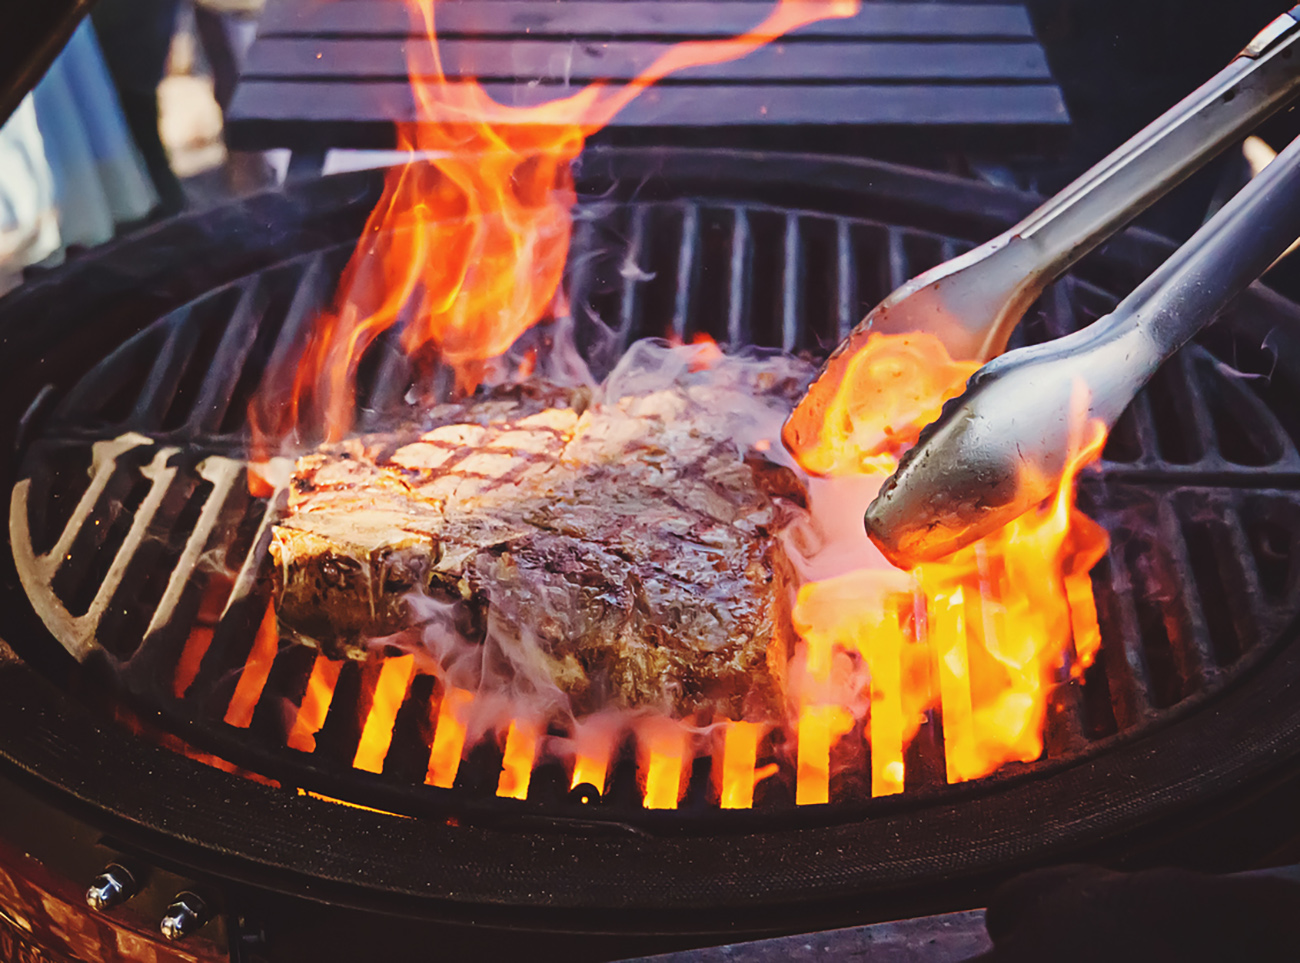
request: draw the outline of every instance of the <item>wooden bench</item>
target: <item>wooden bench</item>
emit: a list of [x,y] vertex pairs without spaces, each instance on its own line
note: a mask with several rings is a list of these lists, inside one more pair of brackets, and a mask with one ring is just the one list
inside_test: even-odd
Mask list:
[[[903,148],[1036,153],[1058,143],[1070,119],[1023,6],[864,1],[855,18],[818,22],[770,43],[739,61],[695,68],[672,75],[634,100],[596,138],[613,143],[681,143],[828,150],[890,156]],[[413,98],[407,78],[407,47],[412,42],[421,61],[430,55],[401,0],[270,0],[227,115],[226,132],[230,147],[321,152],[330,148],[389,148],[394,146],[393,122],[414,117]],[[596,78],[629,79],[675,41],[733,36],[757,25],[772,6],[763,0],[439,0],[436,9],[440,53],[448,77],[477,76],[494,98],[505,104],[530,104],[564,95]]]

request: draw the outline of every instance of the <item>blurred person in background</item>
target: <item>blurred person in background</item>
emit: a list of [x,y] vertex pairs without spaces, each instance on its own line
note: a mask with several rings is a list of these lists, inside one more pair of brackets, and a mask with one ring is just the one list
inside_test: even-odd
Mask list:
[[32,95],[49,165],[53,174],[62,246],[91,247],[105,242],[115,235],[119,227],[144,220],[159,210],[159,195],[150,180],[139,150],[126,125],[125,119],[90,23],[82,22],[34,90]]
[[20,108],[0,130],[0,292],[16,285],[27,266],[60,262],[68,248],[96,246],[110,240],[122,226],[144,220],[159,207],[159,197],[148,177],[143,160],[130,134],[90,24],[83,21]]
[[54,197],[53,178],[47,161],[32,99],[29,94],[0,131],[0,296],[21,283],[24,268],[51,255],[60,245]]
[[159,214],[174,214],[188,204],[206,204],[268,186],[275,178],[261,154],[227,153],[222,138],[224,112],[230,103],[242,63],[253,40],[263,0],[99,0],[91,14],[129,126],[161,202]]
[[180,181],[173,171],[159,132],[158,88],[164,76],[181,0],[99,0],[91,16],[130,131],[139,149],[160,202],[160,214],[178,213],[186,204]]

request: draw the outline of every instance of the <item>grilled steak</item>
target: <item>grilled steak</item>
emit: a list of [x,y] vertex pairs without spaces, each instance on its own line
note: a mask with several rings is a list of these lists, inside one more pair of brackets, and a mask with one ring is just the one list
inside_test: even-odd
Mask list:
[[419,431],[366,436],[302,457],[294,469],[288,515],[274,530],[280,620],[333,655],[360,655],[368,642],[410,626],[415,592],[459,608],[462,631],[499,647],[514,664],[537,666],[580,713],[607,706],[654,707],[682,717],[706,708],[735,717],[778,710],[787,649],[790,570],[774,536],[799,494],[793,475],[745,452],[725,405],[736,402],[702,384],[675,384],[588,407],[588,393],[535,385],[433,410]]

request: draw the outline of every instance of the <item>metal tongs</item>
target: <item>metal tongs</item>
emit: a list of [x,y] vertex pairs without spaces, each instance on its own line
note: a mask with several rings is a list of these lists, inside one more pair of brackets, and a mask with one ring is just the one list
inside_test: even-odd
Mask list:
[[[866,513],[867,532],[892,562],[903,568],[943,556],[991,532],[1052,495],[1077,448],[1083,418],[1111,425],[1159,366],[1261,274],[1300,234],[1300,139],[1285,150],[1108,316],[1084,329],[1049,343],[1011,352],[981,368],[904,459]],[[906,283],[872,311],[832,356],[785,427],[786,439],[796,449],[824,412],[846,362],[872,332],[928,331],[940,337],[954,358],[984,361],[1002,351],[1013,327],[1048,284],[1181,181],[1300,92],[1300,9],[1299,5],[1267,26],[1229,66],[1011,229],[991,241]]]

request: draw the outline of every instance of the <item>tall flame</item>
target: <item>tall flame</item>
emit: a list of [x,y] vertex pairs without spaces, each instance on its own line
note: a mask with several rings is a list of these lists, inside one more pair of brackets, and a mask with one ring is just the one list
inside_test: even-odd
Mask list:
[[[1011,761],[1032,761],[1041,755],[1048,697],[1066,667],[1076,678],[1093,662],[1101,640],[1089,572],[1107,549],[1107,534],[1074,507],[1075,476],[1100,454],[1106,435],[1100,423],[1080,424],[1075,452],[1055,496],[1046,506],[1023,515],[989,537],[942,560],[902,573],[876,557],[865,557],[859,567],[801,585],[793,614],[804,652],[794,684],[799,708],[799,802],[825,801],[827,752],[852,728],[846,713],[868,714],[873,796],[901,792],[905,780],[904,750],[934,708],[942,721],[948,782],[978,778]],[[838,477],[867,476],[882,482],[896,468],[898,455],[971,374],[971,364],[952,362],[939,340],[921,333],[903,336],[874,335],[845,363],[824,424],[807,421],[797,437],[811,439],[793,454],[809,470]],[[806,765],[804,750],[817,754]]]
[[[569,96],[527,108],[498,104],[475,80],[446,78],[435,37],[436,0],[407,0],[430,51],[408,46],[415,117],[397,128],[400,147],[429,159],[393,169],[343,277],[332,308],[316,318],[292,371],[270,371],[250,409],[255,461],[268,457],[285,439],[339,439],[351,430],[361,356],[386,331],[395,335],[420,378],[445,364],[463,394],[493,375],[491,363],[548,314],[564,312],[559,290],[569,248],[575,191],[570,166],[587,139],[647,87],[674,70],[742,57],[774,38],[819,19],[855,15],[860,0],[779,0],[759,25],[737,38],[676,44],[629,84],[594,83]],[[1106,548],[1106,533],[1073,507],[1073,477],[1101,448],[1103,433],[1091,426],[1055,499],[966,550],[905,573],[876,558],[839,553],[836,571],[805,576],[792,613],[800,643],[789,670],[789,726],[798,805],[829,802],[838,743],[859,732],[869,748],[872,795],[891,795],[905,789],[907,747],[927,721],[942,722],[948,781],[975,779],[1010,761],[1038,758],[1049,692],[1068,672],[1078,676],[1096,656],[1100,638],[1089,572]],[[951,359],[936,338],[914,335],[869,337],[854,353],[834,360],[837,385],[823,408],[796,410],[784,438],[800,466],[819,479],[884,482],[904,450],[976,368]],[[676,809],[686,793],[700,732],[681,721],[645,716],[634,721],[643,804],[649,809]],[[721,720],[714,743],[716,791],[722,808],[750,808],[756,784],[777,768],[759,764],[759,746],[772,721]],[[443,682],[433,715],[426,783],[451,788],[472,737],[469,716],[477,694]],[[383,667],[353,765],[382,772],[397,714],[416,670],[408,656]],[[553,749],[541,718],[507,716],[498,796],[527,799],[533,765]],[[575,720],[570,785],[605,792],[615,758],[621,722]],[[273,612],[267,613],[226,717],[231,725],[248,726],[276,652]],[[288,741],[296,749],[312,752],[339,678],[339,663],[318,659]],[[700,344],[690,370],[705,371],[721,357],[716,345]],[[179,688],[197,669],[207,638],[196,635]],[[527,378],[537,358],[529,354],[513,376]]]
[[[559,287],[569,247],[574,188],[569,166],[589,135],[600,129],[643,90],[675,70],[741,58],[780,35],[821,19],[854,16],[860,0],[781,0],[755,28],[733,39],[681,42],[661,54],[640,76],[623,85],[595,82],[569,96],[530,107],[507,106],[494,101],[476,80],[446,78],[436,38],[436,0],[407,0],[417,27],[426,36],[431,58],[413,41],[407,48],[415,106],[414,121],[397,125],[400,148],[429,154],[429,163],[410,163],[393,171],[342,279],[334,310],[319,315],[286,397],[274,373],[250,409],[256,457],[266,457],[281,439],[308,425],[335,441],[351,428],[358,365],[365,350],[385,331],[398,326],[402,347],[421,367],[440,362],[452,366],[460,391],[471,391],[484,376],[484,362],[499,356],[550,309]],[[423,74],[418,65],[432,60],[432,72]]]

